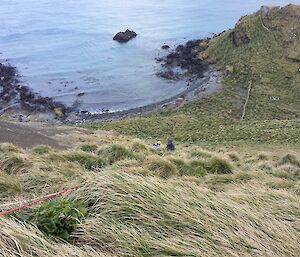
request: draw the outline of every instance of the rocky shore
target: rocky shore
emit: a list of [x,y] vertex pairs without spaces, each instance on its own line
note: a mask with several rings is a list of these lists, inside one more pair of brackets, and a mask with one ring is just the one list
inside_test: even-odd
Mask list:
[[[72,119],[67,121],[71,123],[92,122],[108,122],[113,120],[122,119],[155,112],[171,108],[177,108],[182,106],[191,100],[198,99],[218,90],[221,88],[220,74],[204,60],[199,59],[199,54],[207,49],[210,38],[207,38],[199,40],[189,41],[186,44],[177,46],[174,51],[160,58],[156,58],[156,61],[160,63],[162,68],[156,75],[161,78],[172,81],[186,81],[186,90],[179,94],[171,97],[162,101],[145,106],[124,111],[111,113],[105,112],[97,114],[92,114],[88,112],[83,112],[79,113]],[[170,48],[169,45],[163,44],[162,49],[166,50]]]
[[[209,65],[204,61],[198,58],[199,53],[203,52],[208,48],[209,38],[199,40],[189,41],[184,45],[178,45],[175,50],[170,53],[164,57],[155,59],[157,62],[161,63],[162,70],[157,73],[159,77],[170,80],[195,79],[203,76],[204,73],[209,69]],[[163,44],[162,48],[165,46]]]
[[[36,113],[45,114],[48,116],[53,115],[53,117],[62,121],[66,118],[68,114],[71,110],[60,103],[55,101],[51,98],[47,97],[42,97],[32,92],[27,86],[23,85],[17,72],[17,68],[12,66],[7,62],[5,63],[0,63],[0,116],[6,113],[10,113],[13,120],[15,118],[21,121],[25,120],[30,114]],[[20,113],[19,115],[15,113]]]
[[[62,104],[48,97],[42,97],[34,93],[26,86],[21,83],[16,67],[11,66],[8,62],[4,63],[0,63],[0,115],[8,114],[10,120],[21,121],[25,121],[29,119],[33,119],[41,121],[60,122],[71,124],[86,122],[109,121],[155,112],[170,108],[177,108],[196,98],[200,98],[219,89],[221,86],[218,72],[205,61],[200,59],[197,55],[207,49],[210,38],[206,38],[201,40],[189,41],[183,45],[179,45],[172,51],[169,50],[167,55],[155,60],[161,64],[161,69],[156,75],[164,79],[172,81],[179,80],[186,82],[186,91],[162,101],[145,106],[124,111],[111,113],[107,110],[97,114],[93,114],[89,112],[79,111],[77,107],[68,108]],[[170,48],[164,44],[161,48],[166,50]]]

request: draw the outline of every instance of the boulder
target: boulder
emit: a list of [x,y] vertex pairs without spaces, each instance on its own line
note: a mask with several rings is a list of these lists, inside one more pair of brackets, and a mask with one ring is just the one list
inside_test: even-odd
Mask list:
[[114,40],[119,42],[120,43],[125,43],[134,38],[137,36],[136,32],[132,31],[128,29],[124,32],[120,32],[115,35],[113,39]]

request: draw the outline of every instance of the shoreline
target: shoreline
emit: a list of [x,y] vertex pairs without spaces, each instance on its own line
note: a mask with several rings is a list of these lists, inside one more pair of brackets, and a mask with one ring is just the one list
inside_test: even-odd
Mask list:
[[75,107],[67,107],[61,103],[49,97],[42,97],[32,91],[20,82],[17,68],[12,66],[8,63],[0,63],[0,116],[6,116],[9,120],[22,122],[31,121],[39,121],[53,123],[75,124],[101,122],[107,122],[144,115],[171,109],[176,109],[193,100],[202,98],[211,93],[218,91],[221,87],[220,73],[212,66],[205,61],[198,58],[198,54],[207,49],[210,38],[204,38],[199,40],[189,41],[182,45],[178,45],[173,51],[168,51],[166,55],[156,59],[157,62],[161,64],[161,69],[157,74],[157,76],[170,81],[186,81],[187,87],[184,91],[161,101],[143,106],[121,111],[113,112],[95,113],[80,111]]
[[210,66],[208,71],[204,73],[202,78],[201,78],[196,81],[184,91],[176,95],[164,100],[144,106],[134,108],[122,111],[107,113],[91,114],[93,113],[84,113],[79,115],[73,120],[66,120],[67,124],[91,123],[96,122],[107,122],[129,118],[135,117],[141,115],[145,115],[170,109],[174,109],[182,107],[185,104],[191,101],[202,98],[206,96],[211,93],[216,92],[221,89],[221,85],[220,76],[219,72],[214,68]]

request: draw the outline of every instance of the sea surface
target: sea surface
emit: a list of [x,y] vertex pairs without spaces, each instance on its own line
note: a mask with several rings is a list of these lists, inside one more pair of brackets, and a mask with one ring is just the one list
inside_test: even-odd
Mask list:
[[[168,53],[160,48],[165,43],[173,47],[188,40],[209,36],[232,27],[241,16],[255,11],[264,4],[281,5],[287,4],[291,1],[226,0],[72,0],[1,0],[0,9],[0,59],[4,60],[8,58],[10,63],[17,67],[24,83],[42,96],[49,96],[70,106],[75,103],[83,110],[99,112],[103,109],[107,109],[111,111],[123,110],[142,106],[163,100],[186,90],[186,82],[171,82],[158,78],[155,74],[160,68],[160,64],[156,63],[155,58]],[[112,40],[113,36],[118,32],[128,29],[138,32],[137,38],[125,44],[120,44]],[[299,0],[293,2],[300,4]],[[84,92],[83,96],[77,95]]]

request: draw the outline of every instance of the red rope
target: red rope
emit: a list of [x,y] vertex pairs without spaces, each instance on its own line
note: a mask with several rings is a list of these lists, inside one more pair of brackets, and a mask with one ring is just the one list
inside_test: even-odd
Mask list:
[[[79,185],[56,193],[55,193],[45,196],[33,201],[27,203],[17,207],[1,212],[0,213],[0,217],[7,214],[20,210],[26,208],[30,206],[54,197],[60,195],[64,194],[68,192],[73,191],[79,188],[80,187]],[[148,160],[147,160],[140,163],[129,166],[126,167],[128,168],[132,168],[140,166],[149,162]]]
[[6,211],[0,212],[0,217],[7,214],[23,209],[30,206],[46,200],[54,197],[60,195],[64,194],[68,192],[76,190],[80,186],[77,186],[55,193],[42,197],[36,200],[25,204],[8,210]]

